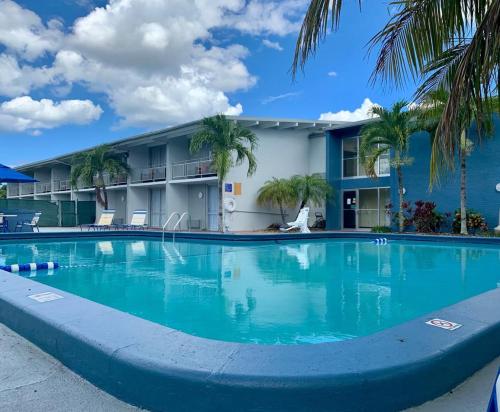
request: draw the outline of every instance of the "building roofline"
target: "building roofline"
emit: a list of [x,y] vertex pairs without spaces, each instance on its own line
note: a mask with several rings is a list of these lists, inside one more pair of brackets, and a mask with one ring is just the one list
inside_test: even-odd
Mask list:
[[326,131],[331,131],[349,128],[354,127],[364,126],[366,124],[375,123],[373,122],[378,122],[380,120],[377,118],[371,118],[367,119],[364,119],[359,121],[351,122],[344,122],[340,124],[327,128]]
[[[334,125],[341,125],[347,122],[342,122],[322,120],[298,119],[266,117],[254,116],[229,116],[228,114],[227,118],[234,121],[239,122],[248,127],[285,129],[311,129],[311,132],[322,132],[326,130],[330,130]],[[106,144],[118,149],[123,145],[123,149],[132,144],[138,143],[142,140],[154,139],[163,136],[172,138],[182,136],[193,132],[195,128],[201,124],[202,118],[192,121],[173,126],[114,140],[103,144]],[[94,149],[100,145],[96,145],[83,149],[66,153],[50,158],[24,164],[15,167],[16,170],[23,170],[42,167],[54,163],[68,164],[68,160],[73,156],[79,153]]]

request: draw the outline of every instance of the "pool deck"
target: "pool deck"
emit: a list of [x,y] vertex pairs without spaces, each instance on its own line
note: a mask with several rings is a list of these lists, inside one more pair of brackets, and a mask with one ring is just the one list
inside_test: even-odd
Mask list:
[[[67,368],[58,361],[2,324],[0,324],[0,410],[7,412],[27,412],[47,410],[54,412],[86,412],[90,410],[94,412],[140,412],[139,408],[126,404],[94,386]],[[500,356],[449,393],[418,407],[407,410],[409,412],[438,412],[443,411],[466,412],[485,411],[496,372],[500,366]]]

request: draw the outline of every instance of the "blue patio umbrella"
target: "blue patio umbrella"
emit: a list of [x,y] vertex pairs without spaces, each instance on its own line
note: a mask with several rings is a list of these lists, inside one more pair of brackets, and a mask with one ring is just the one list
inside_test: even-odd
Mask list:
[[37,180],[29,176],[23,174],[0,163],[0,183],[28,183],[37,182]]

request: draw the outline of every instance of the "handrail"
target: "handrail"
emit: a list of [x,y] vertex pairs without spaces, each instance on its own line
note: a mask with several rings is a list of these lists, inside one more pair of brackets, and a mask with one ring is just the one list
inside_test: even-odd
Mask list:
[[191,224],[191,216],[188,212],[184,212],[180,217],[176,224],[174,226],[172,236],[173,242],[175,242],[175,233],[176,229],[180,226],[180,224],[185,216],[187,216],[189,217],[188,224],[188,230],[190,230]]
[[168,225],[173,218],[174,216],[178,216],[180,219],[180,213],[176,211],[175,211],[171,213],[171,214],[165,223],[162,228],[162,241],[164,241],[164,239],[165,231]]
[[190,229],[191,221],[191,216],[188,212],[184,212],[180,217],[176,224],[175,224],[173,229],[174,233],[175,231],[179,226],[184,217],[187,216],[189,217],[188,224],[188,230]]

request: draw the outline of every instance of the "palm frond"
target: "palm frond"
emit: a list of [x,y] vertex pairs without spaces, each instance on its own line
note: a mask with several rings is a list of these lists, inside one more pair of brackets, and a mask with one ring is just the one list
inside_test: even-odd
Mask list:
[[[343,2],[342,0],[312,0],[305,15],[298,37],[295,48],[294,57],[291,70],[294,79],[299,68],[303,69],[308,58],[314,55],[319,45],[324,39],[330,26],[332,31],[338,29]],[[361,0],[357,0],[359,7],[361,7]]]

